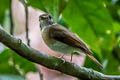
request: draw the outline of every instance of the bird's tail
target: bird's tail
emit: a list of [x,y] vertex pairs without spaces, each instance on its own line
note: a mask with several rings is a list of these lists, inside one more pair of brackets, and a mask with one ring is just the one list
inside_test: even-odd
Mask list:
[[88,54],[85,54],[94,62],[101,68],[103,68],[103,67],[92,55]]

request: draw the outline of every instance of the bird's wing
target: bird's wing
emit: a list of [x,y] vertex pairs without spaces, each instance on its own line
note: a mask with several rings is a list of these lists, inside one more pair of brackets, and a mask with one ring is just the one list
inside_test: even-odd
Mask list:
[[77,36],[65,28],[60,25],[53,25],[53,26],[49,28],[49,33],[50,37],[58,41],[63,42],[63,43],[73,47],[79,48],[80,49],[84,52],[88,54],[91,54],[91,52],[85,43]]
[[65,28],[60,25],[53,25],[53,26],[49,28],[49,32],[50,38],[52,38],[63,43],[68,45],[74,47],[81,49],[85,54],[86,52],[86,55],[100,67],[103,68],[101,64],[91,55],[91,52],[85,43],[77,36]]

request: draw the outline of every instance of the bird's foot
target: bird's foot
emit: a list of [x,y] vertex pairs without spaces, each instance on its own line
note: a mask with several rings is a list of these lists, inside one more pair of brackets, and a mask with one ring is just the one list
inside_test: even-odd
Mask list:
[[64,63],[67,61],[64,59],[64,55],[66,54],[61,55],[60,57],[57,57],[63,60],[63,64]]
[[64,55],[66,54],[64,54],[59,57],[57,58],[64,58]]

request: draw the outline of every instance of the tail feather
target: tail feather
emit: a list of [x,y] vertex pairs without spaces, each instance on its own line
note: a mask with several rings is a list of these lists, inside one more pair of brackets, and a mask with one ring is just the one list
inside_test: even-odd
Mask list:
[[92,55],[88,54],[85,54],[94,62],[101,68],[103,68],[103,67]]

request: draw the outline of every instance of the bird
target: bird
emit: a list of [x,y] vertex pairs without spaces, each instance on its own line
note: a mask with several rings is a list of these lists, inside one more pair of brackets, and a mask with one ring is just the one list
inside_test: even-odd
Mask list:
[[39,17],[40,24],[40,28],[42,36],[43,39],[47,46],[54,51],[59,52],[64,54],[62,55],[71,55],[77,52],[78,56],[79,55],[82,53],[86,54],[89,58],[101,68],[103,68],[99,61],[92,56],[92,52],[88,47],[86,43],[78,36],[71,31],[66,28],[65,27],[61,25],[56,23],[53,19],[53,18],[50,14],[46,13],[42,14]]

